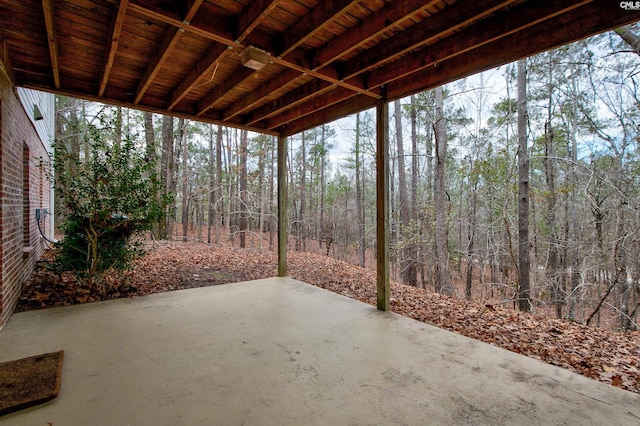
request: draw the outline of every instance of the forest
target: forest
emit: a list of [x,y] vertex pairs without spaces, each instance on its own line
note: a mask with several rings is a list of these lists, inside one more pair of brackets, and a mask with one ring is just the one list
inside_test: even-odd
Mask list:
[[[592,326],[604,326],[623,331],[637,330],[640,301],[640,198],[638,182],[640,163],[640,82],[638,25],[605,33],[393,102],[390,107],[391,259],[393,281],[477,301],[538,312]],[[69,155],[85,162],[91,154],[84,137],[89,126],[96,126],[114,146],[129,137],[146,162],[155,166],[154,186],[159,197],[172,195],[150,238],[200,242],[258,250],[275,250],[277,225],[276,192],[276,137],[63,97],[56,97],[56,139]],[[288,138],[287,163],[288,204],[287,227],[289,250],[322,254],[375,271],[375,111],[365,111]],[[65,217],[57,202],[56,218]]]

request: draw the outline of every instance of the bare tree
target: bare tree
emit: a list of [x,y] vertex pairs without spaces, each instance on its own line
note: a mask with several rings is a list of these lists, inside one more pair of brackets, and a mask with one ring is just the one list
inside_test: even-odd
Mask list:
[[443,88],[440,86],[435,89],[435,101],[436,119],[434,127],[436,150],[435,179],[434,197],[436,216],[436,230],[435,247],[436,261],[435,290],[440,293],[448,295],[453,295],[453,288],[450,281],[448,266],[448,226],[447,222],[448,212],[448,203],[447,199],[445,178],[446,174],[445,168],[447,152],[447,140],[446,123],[444,113],[444,103]]
[[530,278],[529,237],[529,161],[527,141],[527,118],[526,59],[521,59],[517,65],[518,97],[517,111],[518,115],[518,187],[518,243],[519,247],[518,256],[518,309],[525,312],[531,311]]

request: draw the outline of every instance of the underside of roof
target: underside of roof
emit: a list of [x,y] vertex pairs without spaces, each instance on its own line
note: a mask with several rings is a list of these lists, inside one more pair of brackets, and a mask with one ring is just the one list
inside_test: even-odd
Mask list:
[[393,100],[566,43],[639,20],[640,11],[629,10],[635,2],[567,0],[439,0],[435,1],[399,0],[224,0],[220,1],[120,0],[0,0],[0,57],[15,85],[277,135],[290,135],[376,105],[382,97]]

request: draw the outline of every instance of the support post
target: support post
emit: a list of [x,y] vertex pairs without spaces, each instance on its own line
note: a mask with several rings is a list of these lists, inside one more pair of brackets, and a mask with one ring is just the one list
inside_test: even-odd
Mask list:
[[286,221],[287,195],[286,181],[287,173],[286,165],[287,149],[286,143],[287,141],[285,136],[278,136],[277,157],[277,182],[278,224],[278,277],[285,277],[287,273],[287,225]]
[[377,309],[387,312],[390,308],[390,286],[389,263],[389,170],[388,137],[388,105],[386,93],[386,88],[382,87],[382,96],[377,105],[376,110],[376,228],[377,284]]

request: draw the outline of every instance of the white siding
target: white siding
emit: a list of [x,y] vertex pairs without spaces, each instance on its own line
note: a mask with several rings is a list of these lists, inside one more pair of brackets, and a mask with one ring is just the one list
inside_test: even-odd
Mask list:
[[[53,94],[27,89],[21,88],[17,88],[18,95],[28,116],[32,122],[43,144],[50,153],[51,151],[51,143],[54,139],[55,131],[55,98]],[[36,105],[42,115],[43,119],[39,120],[34,120],[34,113]]]

